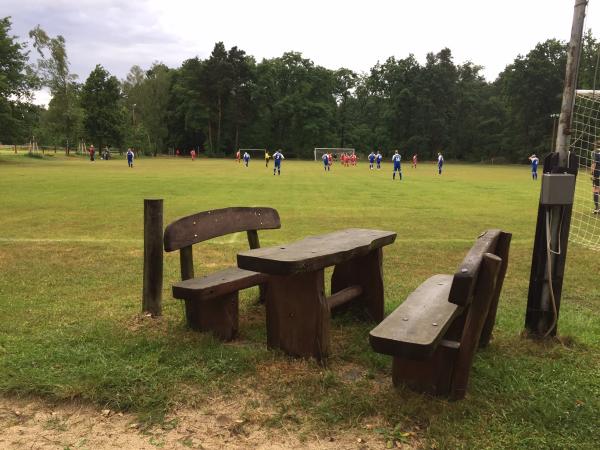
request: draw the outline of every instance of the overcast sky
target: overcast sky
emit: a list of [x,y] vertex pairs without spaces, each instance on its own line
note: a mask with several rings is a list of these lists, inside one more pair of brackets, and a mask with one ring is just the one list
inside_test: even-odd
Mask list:
[[[375,64],[392,56],[403,58],[412,53],[421,63],[428,52],[436,52],[445,47],[450,48],[457,64],[469,61],[484,66],[483,75],[491,81],[520,54],[525,54],[539,42],[552,38],[568,41],[571,28],[574,0],[331,0],[288,1],[284,0],[50,0],[0,0],[0,16],[12,15],[12,33],[25,41],[29,30],[39,24],[50,36],[63,35],[72,69],[83,82],[97,63],[122,80],[134,64],[147,68],[155,61],[161,61],[171,67],[179,67],[184,60],[196,56],[207,58],[216,41],[223,41],[226,47],[237,46],[258,59],[276,57],[287,51],[298,51],[317,64],[332,69],[347,67],[359,72],[366,72]],[[597,37],[600,27],[600,7],[593,0],[588,7],[586,29],[592,28]]]

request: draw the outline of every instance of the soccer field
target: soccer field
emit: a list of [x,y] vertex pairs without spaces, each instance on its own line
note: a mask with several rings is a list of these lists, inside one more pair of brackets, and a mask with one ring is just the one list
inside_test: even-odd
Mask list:
[[[0,395],[36,394],[53,400],[79,397],[99,405],[136,411],[146,417],[156,417],[178,405],[201,404],[215,390],[240,402],[240,409],[252,411],[258,403],[272,412],[261,426],[291,428],[299,433],[364,426],[374,420],[383,425],[371,433],[390,441],[402,439],[393,433],[410,430],[420,442],[444,448],[518,447],[591,448],[597,442],[600,389],[600,255],[573,244],[569,247],[559,326],[563,343],[541,344],[521,339],[540,184],[531,180],[528,167],[445,164],[442,177],[433,163],[420,163],[417,170],[403,163],[403,181],[392,181],[392,163],[384,163],[382,170],[370,170],[363,160],[354,168],[335,164],[327,174],[320,162],[283,160],[280,177],[258,157],[246,168],[232,160],[139,158],[131,170],[124,159],[91,162],[77,157],[50,156],[42,159],[5,155],[0,157]],[[495,337],[490,347],[476,356],[468,399],[454,403],[392,388],[390,378],[391,359],[370,351],[367,334],[374,325],[343,316],[333,320],[331,357],[327,368],[288,358],[280,353],[267,350],[263,308],[255,303],[256,288],[241,295],[239,340],[225,344],[185,329],[181,305],[171,298],[170,285],[179,275],[178,253],[166,254],[162,319],[154,321],[139,317],[142,290],[143,198],[163,198],[165,225],[178,217],[204,210],[232,206],[269,206],[278,209],[283,228],[259,233],[263,247],[349,227],[374,228],[398,232],[396,243],[383,249],[386,313],[392,310],[419,284],[434,273],[452,273],[481,230],[497,227],[513,233],[509,268],[499,306]],[[195,246],[196,275],[231,266],[237,251],[248,248],[244,232]]]

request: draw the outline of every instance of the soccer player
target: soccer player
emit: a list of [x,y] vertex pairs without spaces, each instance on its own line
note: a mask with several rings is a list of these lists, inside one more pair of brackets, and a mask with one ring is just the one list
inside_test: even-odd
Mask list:
[[128,164],[128,167],[133,168],[134,154],[131,148],[128,148],[126,155]]
[[533,180],[537,180],[537,171],[539,163],[539,158],[534,154],[532,154],[528,159],[530,160],[531,164],[531,170],[532,178]]
[[599,200],[600,192],[600,143],[598,143],[595,149],[592,153],[592,157],[591,172],[592,176],[593,198],[595,207],[594,214],[599,214],[600,212]]
[[190,152],[191,160],[194,161],[196,156],[196,153],[194,149],[193,148]]
[[378,171],[381,167],[382,156],[380,152],[381,151],[377,151],[376,158],[376,167]]
[[324,168],[325,172],[330,171],[329,155],[326,153],[324,153],[322,157]]
[[241,154],[239,148],[235,155],[236,162],[240,163],[241,161]]
[[90,157],[90,161],[95,161],[95,149],[93,145],[94,144],[90,145],[89,151]]
[[438,152],[438,174],[440,175],[442,174],[442,170],[444,161],[444,159],[442,155],[441,152]]
[[414,154],[412,158],[412,162],[413,168],[416,168],[417,166],[417,154]]
[[369,165],[370,170],[373,170],[373,167],[375,159],[375,155],[373,151],[368,155]]
[[268,151],[265,150],[265,163],[267,168],[268,166],[269,160],[271,156],[269,155]]
[[326,155],[328,155],[328,159],[329,167],[331,167],[333,162],[333,157],[331,152],[330,152]]
[[180,156],[180,150],[178,149],[176,149],[175,156],[178,157]]
[[284,158],[285,159],[283,155],[280,150],[279,148],[273,155],[274,163],[274,169],[273,174],[275,175],[277,171],[278,176],[279,174],[280,176],[281,166],[281,162]]
[[356,154],[353,153],[350,157],[351,163],[352,166],[356,166],[357,159]]
[[248,167],[249,162],[250,158],[250,156],[248,152],[245,152],[243,155],[243,159],[245,163],[245,167]]
[[399,150],[396,150],[392,158],[393,166],[393,180],[395,180],[396,172],[397,171],[399,175],[399,180],[402,180],[401,161],[401,156],[398,151]]

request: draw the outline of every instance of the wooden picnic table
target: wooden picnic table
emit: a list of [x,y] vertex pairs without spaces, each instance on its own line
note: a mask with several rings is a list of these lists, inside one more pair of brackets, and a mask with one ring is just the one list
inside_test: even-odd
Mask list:
[[[238,268],[269,274],[266,297],[267,343],[270,348],[279,348],[291,355],[305,357],[312,356],[320,360],[328,356],[330,344],[329,334],[331,309],[356,299],[364,306],[373,320],[382,321],[384,313],[384,292],[382,272],[382,247],[395,242],[396,232],[354,228],[306,238],[293,243],[245,251],[237,255]],[[335,265],[331,283],[331,296],[326,299],[324,291],[324,268]]]

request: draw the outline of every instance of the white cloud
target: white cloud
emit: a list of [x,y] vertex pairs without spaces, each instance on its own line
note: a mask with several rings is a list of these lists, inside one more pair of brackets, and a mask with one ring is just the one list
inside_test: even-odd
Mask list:
[[[501,2],[486,0],[430,0],[426,2],[374,0],[368,2],[353,0],[307,0],[300,2],[265,0],[222,0],[218,2],[178,0],[150,0],[123,2],[119,0],[82,0],[75,2],[64,0],[30,1],[3,0],[13,18],[15,33],[23,37],[38,23],[51,35],[61,34],[65,37],[72,68],[84,80],[96,64],[100,64],[122,79],[134,63],[146,68],[156,59],[176,68],[186,59],[197,55],[206,59],[217,41],[223,41],[228,48],[235,45],[258,59],[276,57],[289,50],[298,51],[318,64],[332,69],[344,66],[357,71],[367,71],[377,62],[392,56],[403,58],[412,53],[422,62],[427,52],[436,52],[445,47],[451,48],[456,64],[468,61],[485,66],[484,75],[491,81],[520,54],[525,54],[539,42],[552,38],[568,40],[570,32],[574,1],[562,0],[505,0]],[[588,8],[587,28],[598,30],[600,15],[591,4]]]

